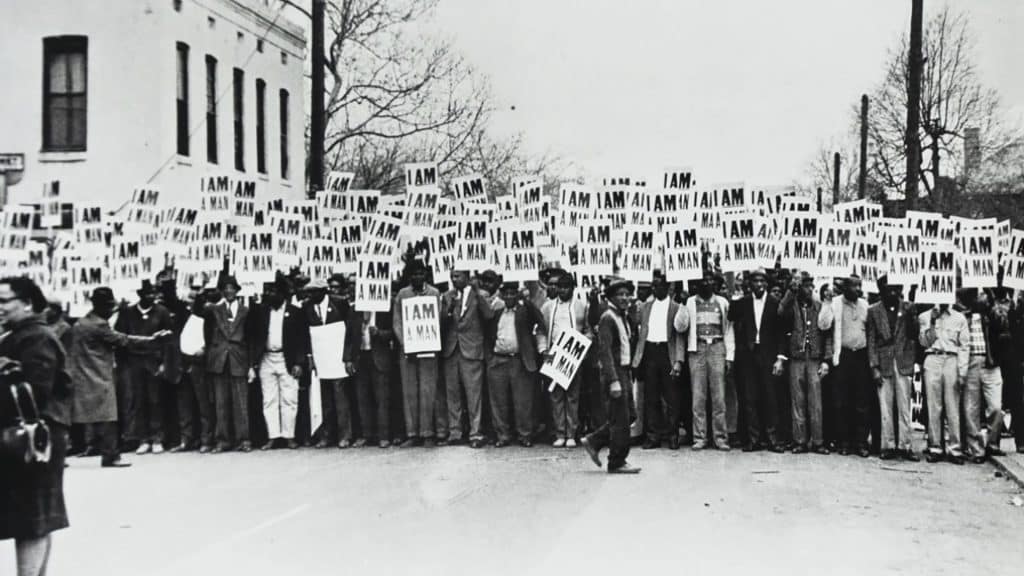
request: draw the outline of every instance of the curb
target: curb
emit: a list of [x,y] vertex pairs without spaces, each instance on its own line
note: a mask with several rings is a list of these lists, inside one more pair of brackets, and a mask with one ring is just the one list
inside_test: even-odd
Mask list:
[[995,466],[1008,479],[1016,483],[1020,489],[1024,489],[1024,466],[1017,464],[1012,461],[1013,456],[1009,454],[1006,456],[988,458]]

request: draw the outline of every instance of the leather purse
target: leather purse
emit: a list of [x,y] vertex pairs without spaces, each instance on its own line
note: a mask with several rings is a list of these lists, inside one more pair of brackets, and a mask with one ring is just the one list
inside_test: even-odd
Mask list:
[[13,401],[15,416],[13,423],[0,429],[0,453],[25,464],[38,463],[49,463],[52,447],[50,431],[47,425],[40,417],[31,387],[24,379],[20,366],[17,362],[9,361],[0,365],[0,384],[8,389]]

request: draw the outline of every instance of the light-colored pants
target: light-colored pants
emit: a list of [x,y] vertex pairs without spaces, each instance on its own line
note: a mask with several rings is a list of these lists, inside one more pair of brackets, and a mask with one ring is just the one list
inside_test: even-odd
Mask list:
[[[892,377],[883,377],[878,390],[878,396],[880,409],[881,429],[880,447],[882,451],[897,449],[907,451],[912,450],[911,407],[911,376],[900,374],[895,359],[893,369],[894,373]],[[893,418],[893,411],[894,405],[897,411],[897,423]],[[895,427],[898,423],[898,440]]]
[[284,357],[283,352],[266,352],[261,362],[259,372],[263,397],[263,411],[269,439],[284,438],[292,440],[295,436],[295,425],[297,413],[299,386],[298,381],[289,374]]
[[[821,360],[793,359],[789,367],[793,442],[798,445],[806,447],[809,439],[810,446],[816,448],[823,445],[821,380],[818,371]],[[808,421],[810,429],[809,438],[807,429]]]
[[724,342],[719,340],[710,344],[699,340],[696,352],[690,352],[688,356],[692,383],[693,445],[706,445],[707,422],[706,418],[707,402],[709,395],[711,402],[711,420],[713,437],[716,446],[722,448],[729,446],[726,423],[725,386],[725,361],[726,355]]
[[999,367],[985,368],[985,357],[971,356],[963,402],[967,446],[971,456],[985,456],[985,447],[982,431],[982,399],[984,399],[984,421],[988,426],[988,447],[999,448],[1003,416],[1001,407],[1003,382]]
[[958,382],[958,360],[956,355],[928,354],[925,359],[923,367],[924,371],[925,391],[928,409],[928,450],[934,454],[941,454],[943,438],[943,415],[945,415],[945,431],[948,436],[946,451],[951,456],[962,456],[962,449],[960,435],[960,388]]

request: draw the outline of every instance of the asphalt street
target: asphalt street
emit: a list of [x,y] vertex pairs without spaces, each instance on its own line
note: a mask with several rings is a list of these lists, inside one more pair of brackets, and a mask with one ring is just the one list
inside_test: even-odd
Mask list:
[[[634,451],[629,461],[644,468],[640,476],[610,476],[594,467],[580,449],[447,447],[443,448],[272,451],[248,454],[132,456],[134,467],[123,470],[100,469],[98,459],[72,459],[65,481],[72,528],[56,533],[50,575],[108,575],[446,574],[455,575],[650,573],[670,569],[689,574],[928,574],[1015,574],[1024,566],[1024,509],[1009,502],[1021,493],[1017,485],[997,475],[994,466],[883,462],[876,458],[680,450]],[[12,573],[13,545],[4,541],[0,547],[0,574]]]

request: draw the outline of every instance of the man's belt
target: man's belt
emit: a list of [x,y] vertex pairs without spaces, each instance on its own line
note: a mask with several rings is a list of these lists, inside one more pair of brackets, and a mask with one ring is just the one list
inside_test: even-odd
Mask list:
[[697,336],[698,340],[710,345],[716,342],[725,339],[721,336]]
[[496,356],[510,358],[517,358],[521,355],[518,352],[514,353],[507,353],[494,351],[496,352],[492,353]]
[[959,352],[942,351],[934,350],[926,351],[926,355],[953,356],[957,356]]
[[668,342],[656,342],[646,341],[646,346],[667,346]]

